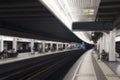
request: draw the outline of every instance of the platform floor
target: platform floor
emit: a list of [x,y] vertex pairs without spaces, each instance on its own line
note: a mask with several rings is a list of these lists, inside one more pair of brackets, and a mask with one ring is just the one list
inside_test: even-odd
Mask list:
[[[110,66],[110,64],[102,61],[97,59],[97,55],[96,54],[93,50],[90,50],[86,52],[73,66],[63,80],[120,80],[120,75],[118,75],[119,71],[120,71],[120,64],[118,69],[115,69],[116,71],[119,70],[118,72],[118,73],[116,73]],[[113,66],[112,66],[114,68],[118,68]],[[115,64],[116,65],[119,63]],[[112,65],[114,65],[113,63]]]
[[118,58],[116,62],[105,62],[108,66],[109,67],[119,76],[120,76],[120,58]]
[[69,49],[57,51],[51,52],[51,51],[43,53],[37,53],[33,54],[29,53],[20,53],[16,58],[12,58],[0,59],[0,65],[1,65],[14,62],[18,61],[32,58],[37,57],[48,55],[57,53],[69,51],[73,50],[77,50],[78,48],[74,49]]

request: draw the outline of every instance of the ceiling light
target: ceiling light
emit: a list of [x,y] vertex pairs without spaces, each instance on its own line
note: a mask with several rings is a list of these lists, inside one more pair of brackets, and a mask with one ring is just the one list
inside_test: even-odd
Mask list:
[[94,13],[94,9],[89,9],[89,12]]
[[88,15],[94,15],[94,13],[88,13]]
[[83,9],[83,13],[81,14],[86,15],[94,15],[94,9]]

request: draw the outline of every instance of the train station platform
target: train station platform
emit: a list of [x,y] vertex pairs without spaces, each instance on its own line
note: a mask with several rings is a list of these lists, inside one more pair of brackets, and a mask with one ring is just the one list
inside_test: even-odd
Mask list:
[[120,80],[120,66],[119,68],[120,63],[119,61],[113,62],[105,62],[97,59],[97,54],[94,52],[96,51],[90,50],[88,51],[81,56],[83,57],[80,57],[77,61],[72,67],[65,77],[64,78],[63,80]]
[[0,65],[5,64],[12,63],[17,61],[21,61],[27,59],[38,57],[47,55],[59,53],[64,52],[75,50],[79,49],[77,48],[75,49],[66,49],[58,51],[53,51],[55,52],[50,51],[42,53],[35,52],[35,54],[31,54],[30,52],[24,53],[19,53],[17,57],[13,58],[0,59]]

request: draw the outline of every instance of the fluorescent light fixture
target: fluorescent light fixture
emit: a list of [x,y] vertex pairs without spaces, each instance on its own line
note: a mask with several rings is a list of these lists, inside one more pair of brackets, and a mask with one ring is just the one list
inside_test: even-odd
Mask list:
[[83,9],[83,13],[90,13],[88,12],[93,13],[94,13],[94,9]]
[[83,9],[83,10],[82,14],[85,15],[94,15],[94,9]]
[[94,15],[94,13],[88,13],[88,15]]
[[90,14],[91,13],[94,13],[94,9],[89,9]]

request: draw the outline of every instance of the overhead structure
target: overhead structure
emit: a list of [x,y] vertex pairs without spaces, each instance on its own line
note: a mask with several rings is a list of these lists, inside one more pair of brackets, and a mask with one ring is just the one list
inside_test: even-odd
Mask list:
[[109,31],[113,29],[113,25],[112,22],[75,22],[74,24],[73,22],[72,29],[75,31]]
[[[93,43],[90,38],[91,34],[91,32],[82,32],[83,30],[80,32],[76,31],[72,31],[72,24],[81,22],[85,22],[104,21],[109,21],[114,23],[112,24],[114,24],[116,20],[119,16],[120,10],[119,12],[120,7],[119,2],[120,4],[120,0],[1,0],[0,3],[0,27],[1,32],[0,34],[17,35],[13,33],[16,32],[18,32],[18,36],[31,37],[42,39],[55,40],[69,41],[76,42],[81,42],[81,40],[82,40],[88,43]],[[119,23],[119,20],[118,20],[116,25],[116,27]],[[6,31],[11,31],[9,32],[3,33]],[[24,34],[21,34],[21,32],[24,32]]]
[[62,23],[42,4],[39,0],[0,0],[0,34],[2,35],[6,35],[22,37],[35,38],[39,39],[52,40],[58,41],[73,42],[81,42],[81,40],[75,35]]
[[[118,17],[119,19],[120,15],[120,0],[101,0],[101,1],[98,11],[96,18],[96,21],[112,21],[114,24],[116,21]],[[120,19],[119,22],[116,23],[119,23],[120,23]],[[117,25],[119,24],[116,24],[114,27]]]
[[[88,21],[87,22],[91,21],[95,21],[96,16],[100,1],[101,0],[38,0],[41,1],[43,3],[45,3],[43,4],[51,10],[51,12],[52,12],[57,16],[60,21],[61,19],[61,23],[62,21],[67,27],[69,29],[72,31],[72,23],[75,22],[84,22]],[[78,37],[84,41],[86,41],[88,43],[92,43],[88,38],[87,40],[88,35],[87,37],[83,32],[81,35],[81,32],[77,32],[77,35],[76,32],[73,32],[74,34],[78,36]],[[80,36],[82,35],[83,37]]]

